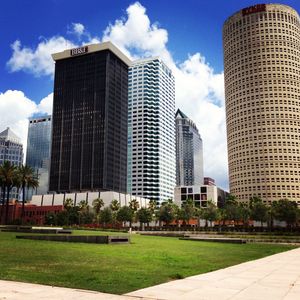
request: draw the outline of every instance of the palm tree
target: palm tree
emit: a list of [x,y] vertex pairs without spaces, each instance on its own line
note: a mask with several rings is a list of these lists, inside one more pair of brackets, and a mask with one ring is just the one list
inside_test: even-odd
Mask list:
[[65,210],[66,209],[68,212],[73,206],[74,208],[74,203],[72,199],[71,198],[67,198],[67,200],[66,198],[63,204]]
[[[4,161],[3,165],[1,166],[0,167],[0,176],[4,190],[3,200],[5,200],[5,196],[6,194],[6,203],[5,216],[4,223],[6,224],[8,220],[9,204],[9,198],[10,192],[16,181],[17,176],[16,175],[16,166],[12,165],[10,161]],[[3,201],[3,205],[4,203],[5,201]]]
[[104,205],[104,201],[100,198],[97,198],[93,200],[92,205],[94,210],[96,214],[96,217],[99,224],[99,218],[101,209]]
[[98,215],[99,214],[101,209],[104,205],[104,201],[100,198],[95,198],[97,199],[93,200],[92,205],[94,209],[96,214]]
[[22,188],[22,206],[21,219],[23,223],[23,221],[25,210],[25,190],[31,188],[37,188],[39,185],[38,179],[35,177],[34,170],[29,166],[27,165],[23,166],[23,165],[17,168],[17,185]]
[[120,204],[118,200],[115,199],[111,201],[110,207],[113,212],[115,212],[119,210],[120,208]]
[[157,207],[157,204],[155,200],[151,199],[148,204],[148,207],[152,214],[154,214],[155,211]]
[[129,206],[135,213],[139,208],[139,202],[135,199],[134,199],[129,202]]

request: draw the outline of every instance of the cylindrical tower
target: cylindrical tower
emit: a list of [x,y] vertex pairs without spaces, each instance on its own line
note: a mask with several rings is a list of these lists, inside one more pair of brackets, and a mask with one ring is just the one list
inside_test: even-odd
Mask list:
[[285,5],[273,4],[260,4],[241,10],[226,20],[223,29],[224,64],[225,80],[226,112],[230,191],[241,201],[247,201],[253,196],[258,196],[268,203],[272,201],[286,198],[300,203],[300,57],[300,26],[298,13],[293,9]]

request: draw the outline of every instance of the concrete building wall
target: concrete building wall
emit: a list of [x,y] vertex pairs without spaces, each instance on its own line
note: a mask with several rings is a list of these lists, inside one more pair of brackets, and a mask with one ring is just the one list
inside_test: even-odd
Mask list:
[[33,195],[30,204],[40,206],[40,205],[44,206],[49,205],[63,205],[65,199],[73,199],[74,205],[78,205],[80,201],[87,201],[88,205],[92,207],[93,200],[100,198],[102,199],[106,207],[110,205],[113,200],[118,200],[121,206],[129,206],[130,201],[134,199],[138,201],[140,207],[148,207],[149,200],[141,197],[135,196],[128,194],[124,194],[111,191],[104,192],[93,192],[75,193],[57,194],[37,195]]

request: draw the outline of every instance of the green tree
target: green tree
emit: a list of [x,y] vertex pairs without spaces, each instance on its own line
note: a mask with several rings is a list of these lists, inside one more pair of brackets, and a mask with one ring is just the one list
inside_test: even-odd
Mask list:
[[180,216],[182,220],[188,224],[191,218],[195,217],[195,212],[196,212],[194,204],[194,201],[191,199],[187,199],[180,211]]
[[100,217],[101,223],[105,225],[110,224],[113,220],[113,216],[112,211],[110,207],[105,207],[100,213]]
[[168,225],[173,221],[175,220],[177,216],[176,212],[178,211],[178,206],[174,204],[171,202],[166,202],[162,204],[158,212],[158,215],[159,221],[164,222]]
[[231,195],[229,195],[226,200],[224,209],[222,211],[222,216],[223,220],[231,220],[236,221],[240,220],[241,216],[241,211],[235,196]]
[[135,199],[131,200],[129,203],[129,207],[134,211],[132,212],[136,212],[139,208],[139,202]]
[[154,214],[157,208],[157,204],[155,200],[151,199],[148,204],[148,209],[152,212],[150,213]]
[[121,206],[118,200],[116,199],[112,200],[112,201],[110,205],[111,211],[112,209],[113,224],[115,224],[117,220],[117,213]]
[[53,212],[48,213],[45,217],[45,225],[57,225],[57,217],[55,213]]
[[115,199],[111,201],[110,207],[113,212],[117,212],[120,208],[120,204],[118,200],[116,199]]
[[104,205],[104,201],[100,198],[97,198],[93,200],[92,205],[96,215],[97,223],[99,223],[100,219],[100,215],[101,209]]
[[268,219],[268,208],[259,197],[253,196],[255,197],[250,198],[250,204],[249,202],[250,212],[250,217],[254,220],[260,222],[261,222],[261,227],[263,227],[263,222],[266,222]]
[[19,167],[18,167],[16,171],[17,181],[22,190],[22,204],[21,221],[23,222],[25,211],[25,191],[30,189],[30,188],[34,189],[38,187],[39,186],[39,182],[34,173],[34,169],[27,165],[23,165]]
[[133,220],[134,213],[133,211],[130,207],[126,206],[122,206],[117,213],[117,219],[118,221],[123,223],[126,222],[130,222],[130,228]]
[[73,206],[74,208],[74,203],[72,199],[71,198],[67,198],[66,200],[65,198],[63,205],[65,210],[66,209],[68,212]]
[[137,212],[137,218],[140,223],[140,224],[142,228],[142,224],[148,224],[149,227],[149,224],[152,220],[152,213],[150,209],[148,208],[142,208],[144,207],[140,208]]
[[62,226],[69,225],[69,215],[68,211],[64,210],[59,212],[56,214],[56,223],[58,226]]
[[243,223],[243,224],[245,227],[249,225],[248,224],[250,218],[251,212],[248,203],[247,203],[242,202],[238,204],[239,210],[239,221],[240,219]]
[[274,218],[280,221],[285,221],[288,227],[292,227],[297,221],[298,213],[297,203],[293,201],[290,201],[286,199],[283,199],[272,203],[274,207]]
[[217,220],[219,216],[218,209],[216,205],[211,201],[208,201],[207,203],[207,207],[203,208],[200,209],[200,217],[205,220],[205,226],[207,227],[208,224],[207,224],[209,220],[211,226],[212,226],[212,222]]
[[[86,201],[85,200],[81,200],[78,204],[79,218],[79,224],[81,224],[90,223],[88,222],[90,218],[89,210],[89,207]],[[92,220],[90,221],[91,223],[92,221]]]
[[17,171],[16,173],[17,168],[8,161],[4,161],[3,165],[1,166],[0,167],[0,176],[4,189],[4,193],[3,198],[4,200],[6,195],[5,215],[4,222],[6,225],[8,221],[9,204],[10,192],[17,180]]

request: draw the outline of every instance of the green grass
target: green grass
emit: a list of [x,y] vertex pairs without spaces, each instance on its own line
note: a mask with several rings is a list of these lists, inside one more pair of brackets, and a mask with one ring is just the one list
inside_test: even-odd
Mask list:
[[[215,270],[243,262],[263,257],[294,248],[294,246],[257,244],[228,244],[191,241],[185,241],[174,238],[146,236],[132,235],[131,244],[123,245],[106,245],[39,241],[15,239],[16,234],[0,232],[0,279],[20,281],[51,285],[94,290],[111,293],[120,294],[168,281]],[[87,231],[76,231],[75,234],[107,234],[107,232]],[[121,233],[111,233],[115,235],[121,235]]]

